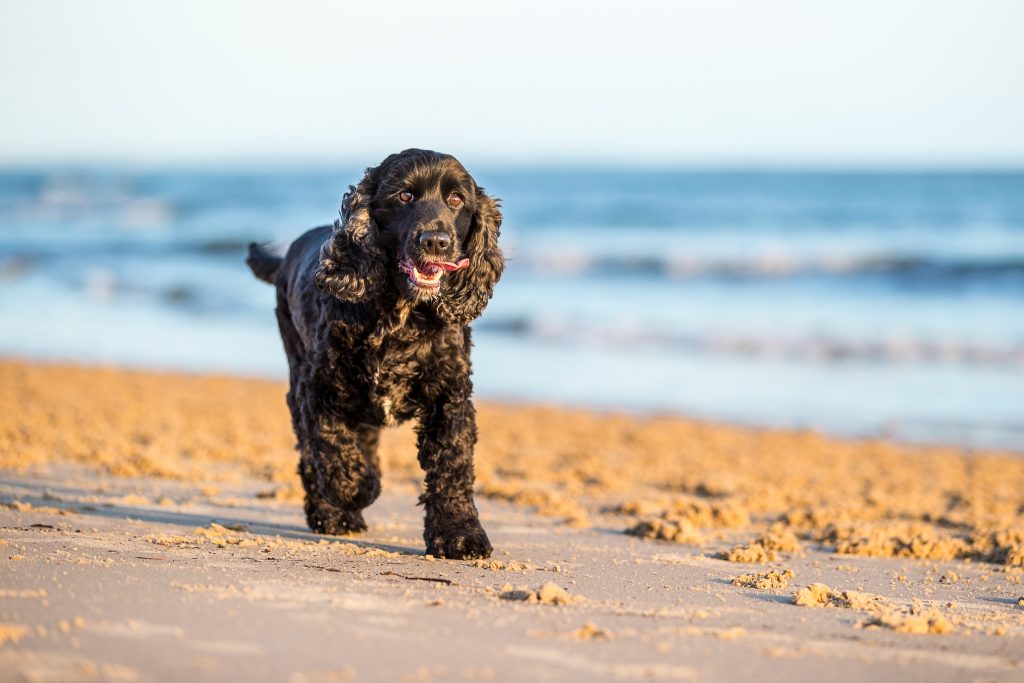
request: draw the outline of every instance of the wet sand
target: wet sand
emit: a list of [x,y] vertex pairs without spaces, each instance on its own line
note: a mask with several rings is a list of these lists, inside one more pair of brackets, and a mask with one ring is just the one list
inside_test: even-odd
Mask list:
[[1024,461],[1014,454],[831,439],[814,433],[740,428],[665,416],[647,418],[537,406],[479,404],[478,501],[496,552],[486,563],[438,561],[424,556],[416,497],[420,481],[411,428],[388,430],[382,444],[386,494],[366,514],[372,529],[356,537],[322,539],[305,530],[283,383],[232,378],[148,373],[4,361],[0,374],[0,680],[576,680],[670,679],[849,680],[865,679],[1024,680]]

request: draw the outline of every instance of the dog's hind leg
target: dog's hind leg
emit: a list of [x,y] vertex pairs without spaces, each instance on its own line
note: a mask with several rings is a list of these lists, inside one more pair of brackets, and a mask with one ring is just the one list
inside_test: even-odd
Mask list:
[[378,429],[374,428],[349,429],[335,424],[328,428],[319,424],[308,447],[303,447],[299,469],[306,495],[304,508],[310,528],[317,533],[336,534],[363,531],[366,527],[361,510],[369,506],[379,495],[381,490],[378,459],[376,451]]
[[[309,450],[303,447],[299,467],[299,472],[305,493],[304,508],[308,526],[314,532],[327,535],[341,535],[349,533],[364,531],[367,527],[360,510],[376,497],[363,493],[357,497],[359,503],[367,500],[366,505],[353,509],[344,509],[331,503],[321,494],[316,471]],[[369,487],[373,483],[364,478],[360,485]]]
[[310,362],[289,313],[284,295],[278,291],[277,317],[290,368],[290,384],[287,400],[300,453],[299,473],[305,492],[304,508],[309,526],[314,532],[335,535],[366,530],[361,511],[376,499],[380,491],[379,466],[376,451],[378,429],[372,428],[352,430],[335,424],[328,399],[334,394],[332,386],[320,386],[315,369]]
[[363,495],[373,494],[367,505],[371,504],[380,494],[380,465],[378,451],[381,428],[373,426],[367,426],[358,430],[358,442],[367,466],[367,474],[362,485],[368,490]]

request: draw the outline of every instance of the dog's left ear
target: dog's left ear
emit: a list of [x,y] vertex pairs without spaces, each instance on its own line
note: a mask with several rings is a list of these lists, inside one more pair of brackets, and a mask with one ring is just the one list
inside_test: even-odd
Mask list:
[[357,302],[376,298],[385,284],[385,260],[383,252],[377,243],[377,228],[371,213],[371,202],[376,192],[382,168],[388,160],[381,165],[368,169],[358,186],[351,186],[341,202],[340,219],[336,221],[331,235],[321,248],[319,265],[314,277],[317,287],[343,301]]
[[504,270],[504,257],[498,245],[502,217],[498,201],[488,196],[481,187],[476,190],[476,210],[464,244],[464,251],[470,262],[468,268],[453,272],[447,276],[449,280],[443,288],[443,293],[437,308],[439,314],[449,323],[464,325],[479,317],[492,296],[494,288]]

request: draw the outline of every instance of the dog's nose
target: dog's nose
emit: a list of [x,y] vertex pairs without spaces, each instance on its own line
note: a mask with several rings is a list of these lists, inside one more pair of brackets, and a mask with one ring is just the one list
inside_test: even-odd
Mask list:
[[434,230],[435,231],[424,231],[418,238],[418,242],[421,248],[428,252],[439,253],[445,252],[451,243],[451,239],[447,232]]

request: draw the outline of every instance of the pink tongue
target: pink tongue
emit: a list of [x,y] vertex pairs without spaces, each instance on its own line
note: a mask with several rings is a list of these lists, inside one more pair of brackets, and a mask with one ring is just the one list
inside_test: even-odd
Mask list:
[[436,262],[431,265],[436,265],[448,272],[450,272],[469,267],[469,258],[464,258],[456,263],[448,262]]

